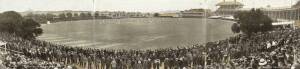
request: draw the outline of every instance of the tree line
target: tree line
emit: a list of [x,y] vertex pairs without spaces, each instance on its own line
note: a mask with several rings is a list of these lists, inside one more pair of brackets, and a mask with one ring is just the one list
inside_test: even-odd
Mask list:
[[72,13],[70,12],[65,13],[61,13],[57,15],[55,15],[50,13],[44,14],[36,14],[30,13],[26,15],[25,14],[25,18],[31,18],[40,23],[47,23],[47,21],[55,22],[64,21],[68,21],[81,20],[96,19],[108,19],[112,17],[105,16],[101,16],[98,11],[93,13],[95,14],[93,16],[91,12]]
[[30,18],[25,18],[23,17],[18,13],[14,11],[5,11],[7,12],[0,13],[0,32],[4,32],[12,34],[23,38],[26,39],[30,40],[35,39],[35,37],[39,36],[43,33],[43,29],[39,27],[42,25],[41,24]]
[[273,30],[273,24],[272,26],[273,20],[271,18],[266,15],[259,9],[252,9],[249,11],[241,11],[235,14],[234,16],[237,21],[237,23],[234,23],[232,26],[232,31],[235,33],[239,33],[241,30],[241,32],[250,36],[255,33],[262,32],[262,33]]

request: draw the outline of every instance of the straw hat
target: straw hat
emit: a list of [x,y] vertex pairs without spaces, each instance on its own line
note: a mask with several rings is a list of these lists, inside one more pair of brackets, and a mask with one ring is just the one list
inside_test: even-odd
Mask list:
[[267,64],[267,61],[264,59],[260,59],[259,64],[260,65],[262,66]]
[[292,69],[300,69],[300,64],[293,64],[291,68]]

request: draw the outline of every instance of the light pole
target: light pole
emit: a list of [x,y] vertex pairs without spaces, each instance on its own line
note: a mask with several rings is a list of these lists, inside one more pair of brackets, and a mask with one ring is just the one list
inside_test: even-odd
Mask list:
[[[288,19],[292,20],[293,10],[292,4],[292,0],[290,0],[290,5],[291,7],[289,15],[290,18]],[[291,16],[291,14],[292,14],[292,15]]]
[[94,16],[93,14],[93,19],[95,19],[96,6],[95,5],[95,0],[93,0],[93,12]]
[[[207,17],[206,19],[207,13],[207,9],[206,11],[207,7],[207,0],[204,0],[203,4],[204,4],[203,8],[204,6],[203,10],[204,8],[204,15],[205,19],[204,17],[204,24],[203,22],[204,26],[203,24],[204,28],[203,26],[204,29],[202,30],[206,32],[207,30]],[[203,56],[204,54],[204,62],[205,60],[204,64],[204,68],[207,68],[207,52],[204,52]],[[207,37],[204,39],[207,40]],[[224,0],[224,1],[225,1],[226,0]],[[206,34],[206,33],[205,32],[205,34]]]

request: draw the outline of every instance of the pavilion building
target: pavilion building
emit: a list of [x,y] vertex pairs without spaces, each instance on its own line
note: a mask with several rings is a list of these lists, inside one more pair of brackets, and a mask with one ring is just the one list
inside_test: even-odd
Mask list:
[[215,15],[224,16],[230,15],[234,15],[235,13],[239,11],[239,9],[243,8],[244,5],[242,3],[235,1],[237,0],[231,1],[227,1],[223,0],[223,1],[217,4],[218,5],[215,5],[220,7],[215,11]]

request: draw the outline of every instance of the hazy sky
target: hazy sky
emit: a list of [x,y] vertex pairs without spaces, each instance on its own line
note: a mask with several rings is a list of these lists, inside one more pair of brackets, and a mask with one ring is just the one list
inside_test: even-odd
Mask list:
[[[107,11],[130,11],[151,12],[167,11],[172,10],[182,10],[194,8],[202,8],[206,7],[211,9],[215,9],[218,8],[214,5],[217,3],[222,1],[224,0],[95,0],[95,5],[94,5],[93,4],[93,0],[0,0],[0,12],[11,10],[19,11],[20,12],[29,10],[33,10],[37,11],[38,10],[43,11],[47,11],[52,10],[50,11],[69,10],[86,10],[90,11],[94,9],[93,6],[94,6],[96,10],[102,11],[106,10]],[[292,1],[293,4],[297,2],[299,0],[236,0],[245,4],[245,8],[258,7],[266,7],[267,5],[271,5],[271,7],[275,7],[290,6]]]

